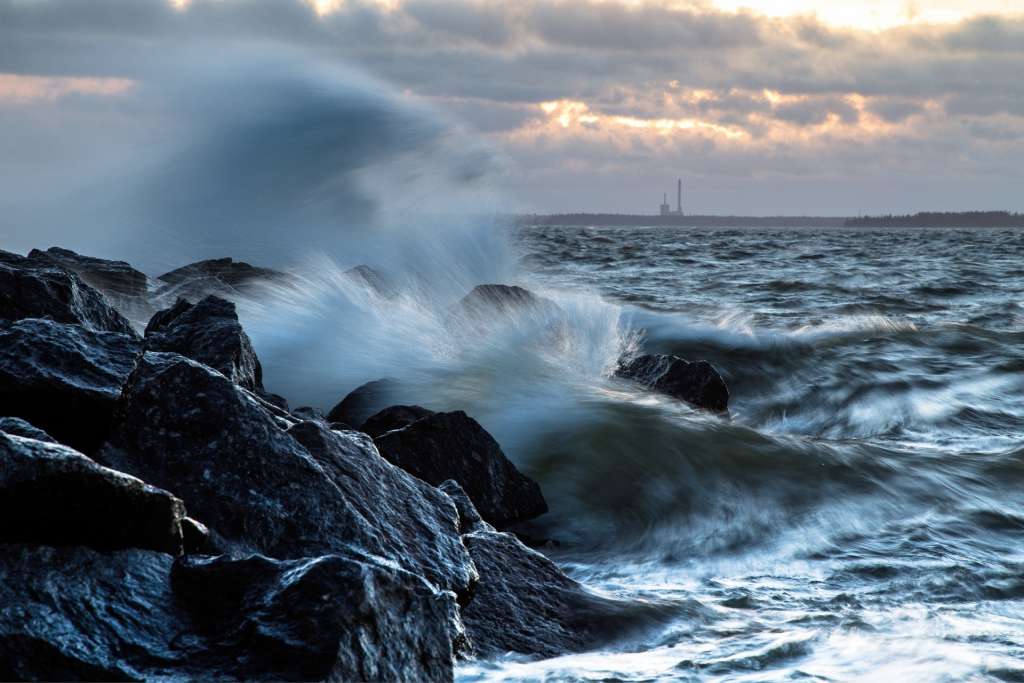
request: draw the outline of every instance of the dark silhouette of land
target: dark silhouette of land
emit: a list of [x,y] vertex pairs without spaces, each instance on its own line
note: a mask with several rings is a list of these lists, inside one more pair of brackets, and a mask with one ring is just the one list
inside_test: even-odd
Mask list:
[[576,213],[541,215],[524,215],[516,217],[517,223],[525,225],[582,226],[649,226],[694,227],[928,227],[977,228],[1024,227],[1024,213],[1015,213],[1004,211],[971,211],[967,212],[922,212],[910,215],[896,215],[892,214],[851,218],[831,216],[740,216],[672,214],[668,215],[594,213]]
[[1024,214],[1001,211],[972,211],[968,212],[922,212],[911,215],[892,215],[866,216],[847,219],[844,225],[850,227],[948,227],[952,228],[973,227],[1024,227]]

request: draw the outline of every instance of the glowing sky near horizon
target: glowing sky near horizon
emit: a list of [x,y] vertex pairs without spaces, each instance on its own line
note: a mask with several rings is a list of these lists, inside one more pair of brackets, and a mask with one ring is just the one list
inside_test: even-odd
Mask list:
[[828,24],[869,29],[883,29],[911,23],[950,23],[981,14],[1011,15],[1024,13],[1024,2],[1019,0],[714,0],[714,6],[726,10],[734,11],[748,9],[765,15],[778,17],[808,14],[813,14]]

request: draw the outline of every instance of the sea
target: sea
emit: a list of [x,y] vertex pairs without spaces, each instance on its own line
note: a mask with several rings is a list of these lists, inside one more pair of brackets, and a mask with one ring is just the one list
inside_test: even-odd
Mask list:
[[[538,521],[537,532],[552,540],[541,550],[596,594],[666,607],[658,621],[614,635],[590,651],[541,660],[515,655],[461,664],[456,675],[460,681],[1024,681],[1024,231],[989,229],[698,228],[533,226],[515,230],[518,282],[562,304],[575,331],[556,341],[517,336],[514,344],[474,350],[476,371],[459,370],[439,400],[474,410],[520,467],[540,482],[552,511]],[[731,393],[729,416],[712,416],[614,377],[618,356],[642,351],[710,361],[725,378]]]

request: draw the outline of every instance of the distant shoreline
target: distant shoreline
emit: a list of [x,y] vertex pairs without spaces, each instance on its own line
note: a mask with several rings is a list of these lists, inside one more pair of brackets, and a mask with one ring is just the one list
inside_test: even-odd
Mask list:
[[1024,214],[1001,211],[973,211],[948,213],[926,212],[909,215],[886,215],[857,217],[817,216],[734,216],[712,215],[660,215],[593,213],[578,213],[539,215],[520,215],[515,219],[522,225],[607,226],[721,227],[937,227],[960,228],[997,228],[1024,227]]

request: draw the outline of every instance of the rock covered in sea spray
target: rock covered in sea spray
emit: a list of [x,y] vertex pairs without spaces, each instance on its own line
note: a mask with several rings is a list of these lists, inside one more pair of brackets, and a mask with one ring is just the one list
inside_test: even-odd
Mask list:
[[618,367],[616,375],[633,380],[657,392],[665,394],[711,412],[722,413],[728,411],[729,392],[728,388],[718,371],[706,361],[687,361],[675,356],[660,354],[646,354],[624,362]]
[[327,420],[332,423],[339,423],[352,428],[357,428],[369,418],[383,409],[394,404],[401,392],[401,386],[397,379],[383,378],[361,385],[353,390],[331,409],[327,415]]
[[433,485],[439,485],[450,478],[456,480],[479,510],[485,520],[499,527],[536,517],[546,512],[548,508],[537,482],[522,474],[505,455],[496,441],[478,422],[461,411],[433,413],[416,420],[401,428],[385,432],[376,438],[375,442],[382,456],[404,470]]
[[553,325],[557,328],[564,324],[564,311],[554,302],[519,286],[499,284],[485,284],[476,286],[466,295],[449,309],[445,322],[449,329],[461,334],[485,334],[498,326],[517,320],[528,320],[532,323],[540,322],[543,328],[549,328]]
[[133,334],[93,330],[79,324],[65,324],[49,320],[27,319],[8,324],[0,323],[0,415],[20,417],[46,432],[55,439],[90,455],[102,444],[108,433],[114,407],[142,345]]
[[107,331],[136,336],[129,321],[109,304],[100,292],[87,284],[77,275],[53,260],[46,258],[29,258],[0,250],[0,320],[15,321],[30,318],[42,318],[68,324],[76,324],[93,331]]
[[387,558],[451,591],[465,593],[477,576],[458,537],[456,511],[444,495],[381,459],[369,438],[353,433],[334,432],[315,422],[281,423],[259,399],[221,374],[177,354],[146,352],[129,378],[117,408],[117,418],[108,444],[97,457],[101,462],[174,492],[188,503],[190,511],[210,527],[220,546],[240,552],[258,552],[282,558],[296,558],[330,553],[353,544]]
[[149,278],[125,261],[103,259],[79,254],[73,251],[57,247],[51,247],[45,251],[34,249],[29,253],[29,258],[37,261],[54,263],[78,275],[83,281],[103,294],[116,309],[133,320],[144,320],[152,314],[153,306],[149,298]]
[[228,297],[256,292],[262,285],[288,283],[293,280],[287,273],[263,267],[255,266],[243,261],[236,261],[229,257],[199,261],[183,266],[155,278],[160,285],[155,293],[156,297],[162,300],[183,298],[191,302],[195,302],[211,294]]
[[239,322],[234,303],[215,296],[209,295],[194,305],[181,298],[172,307],[158,312],[153,316],[145,330],[145,343],[147,350],[178,353],[219,371],[240,386],[254,392],[263,392],[262,367],[249,338]]

